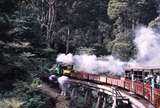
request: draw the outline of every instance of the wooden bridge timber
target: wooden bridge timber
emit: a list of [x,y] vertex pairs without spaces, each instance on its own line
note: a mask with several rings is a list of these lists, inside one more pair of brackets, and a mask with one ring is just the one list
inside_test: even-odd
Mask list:
[[[154,106],[150,103],[144,99],[132,93],[120,89],[115,86],[103,85],[95,83],[78,80],[72,79],[70,81],[71,86],[72,85],[74,85],[71,91],[71,100],[74,99],[74,98],[76,94],[75,92],[77,87],[82,87],[86,89],[85,94],[84,100],[87,104],[85,108],[90,108],[89,98],[91,94],[92,89],[93,90],[98,92],[98,97],[97,102],[95,108],[106,108],[106,103],[107,95],[111,95],[114,102],[113,103],[112,108],[154,108]],[[123,105],[120,104],[123,103]],[[125,106],[125,107],[123,106],[124,104]],[[104,104],[101,104],[102,103]]]

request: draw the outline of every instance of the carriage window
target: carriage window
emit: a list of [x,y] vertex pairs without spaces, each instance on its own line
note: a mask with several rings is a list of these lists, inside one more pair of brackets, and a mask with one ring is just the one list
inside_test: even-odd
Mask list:
[[137,70],[135,71],[134,72],[134,76],[135,80],[142,80],[143,77],[142,72],[142,71]]

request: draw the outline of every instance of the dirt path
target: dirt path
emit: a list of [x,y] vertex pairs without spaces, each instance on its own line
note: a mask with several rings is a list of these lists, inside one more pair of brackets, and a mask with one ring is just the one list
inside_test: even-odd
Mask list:
[[64,99],[64,97],[60,96],[59,91],[59,90],[54,89],[48,86],[48,85],[44,83],[42,84],[38,87],[41,91],[43,93],[55,99],[56,101],[56,108],[69,108],[69,101]]

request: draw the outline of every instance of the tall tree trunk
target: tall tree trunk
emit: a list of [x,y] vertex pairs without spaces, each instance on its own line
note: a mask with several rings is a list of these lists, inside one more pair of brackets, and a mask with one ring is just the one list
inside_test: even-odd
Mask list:
[[[41,0],[40,5],[42,7],[36,6],[40,8],[41,11],[37,14],[39,14],[38,20],[41,25],[42,31],[45,27],[46,31],[46,34],[45,32],[46,36],[47,46],[48,47],[50,48],[53,43],[54,45],[55,34],[55,30],[54,32],[55,28],[56,12],[56,8],[55,10],[56,4],[56,0]],[[40,1],[36,1],[38,2]],[[35,4],[37,5],[37,4],[39,3]]]
[[53,43],[55,35],[54,31],[55,25],[56,13],[55,6],[56,4],[56,0],[48,0],[49,7],[48,11],[48,15],[47,30],[47,45],[50,49],[51,46],[54,42]]
[[69,44],[70,34],[70,30],[68,26],[68,28],[66,40],[66,54],[69,53]]

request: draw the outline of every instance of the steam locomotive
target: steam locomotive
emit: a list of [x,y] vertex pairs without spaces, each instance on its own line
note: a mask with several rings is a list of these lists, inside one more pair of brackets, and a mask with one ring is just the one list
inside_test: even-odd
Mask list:
[[133,92],[138,95],[141,96],[147,100],[151,103],[157,108],[160,108],[160,89],[154,86],[149,82],[145,82],[144,80],[147,76],[148,75],[152,74],[153,75],[160,75],[160,68],[147,68],[149,69],[143,68],[126,68],[125,71],[125,76],[123,77],[117,77],[113,76],[101,75],[94,74],[83,72],[76,72],[76,71],[70,74],[70,77],[81,80],[90,81],[97,83],[101,83],[103,84],[116,86],[122,89],[124,89]]

